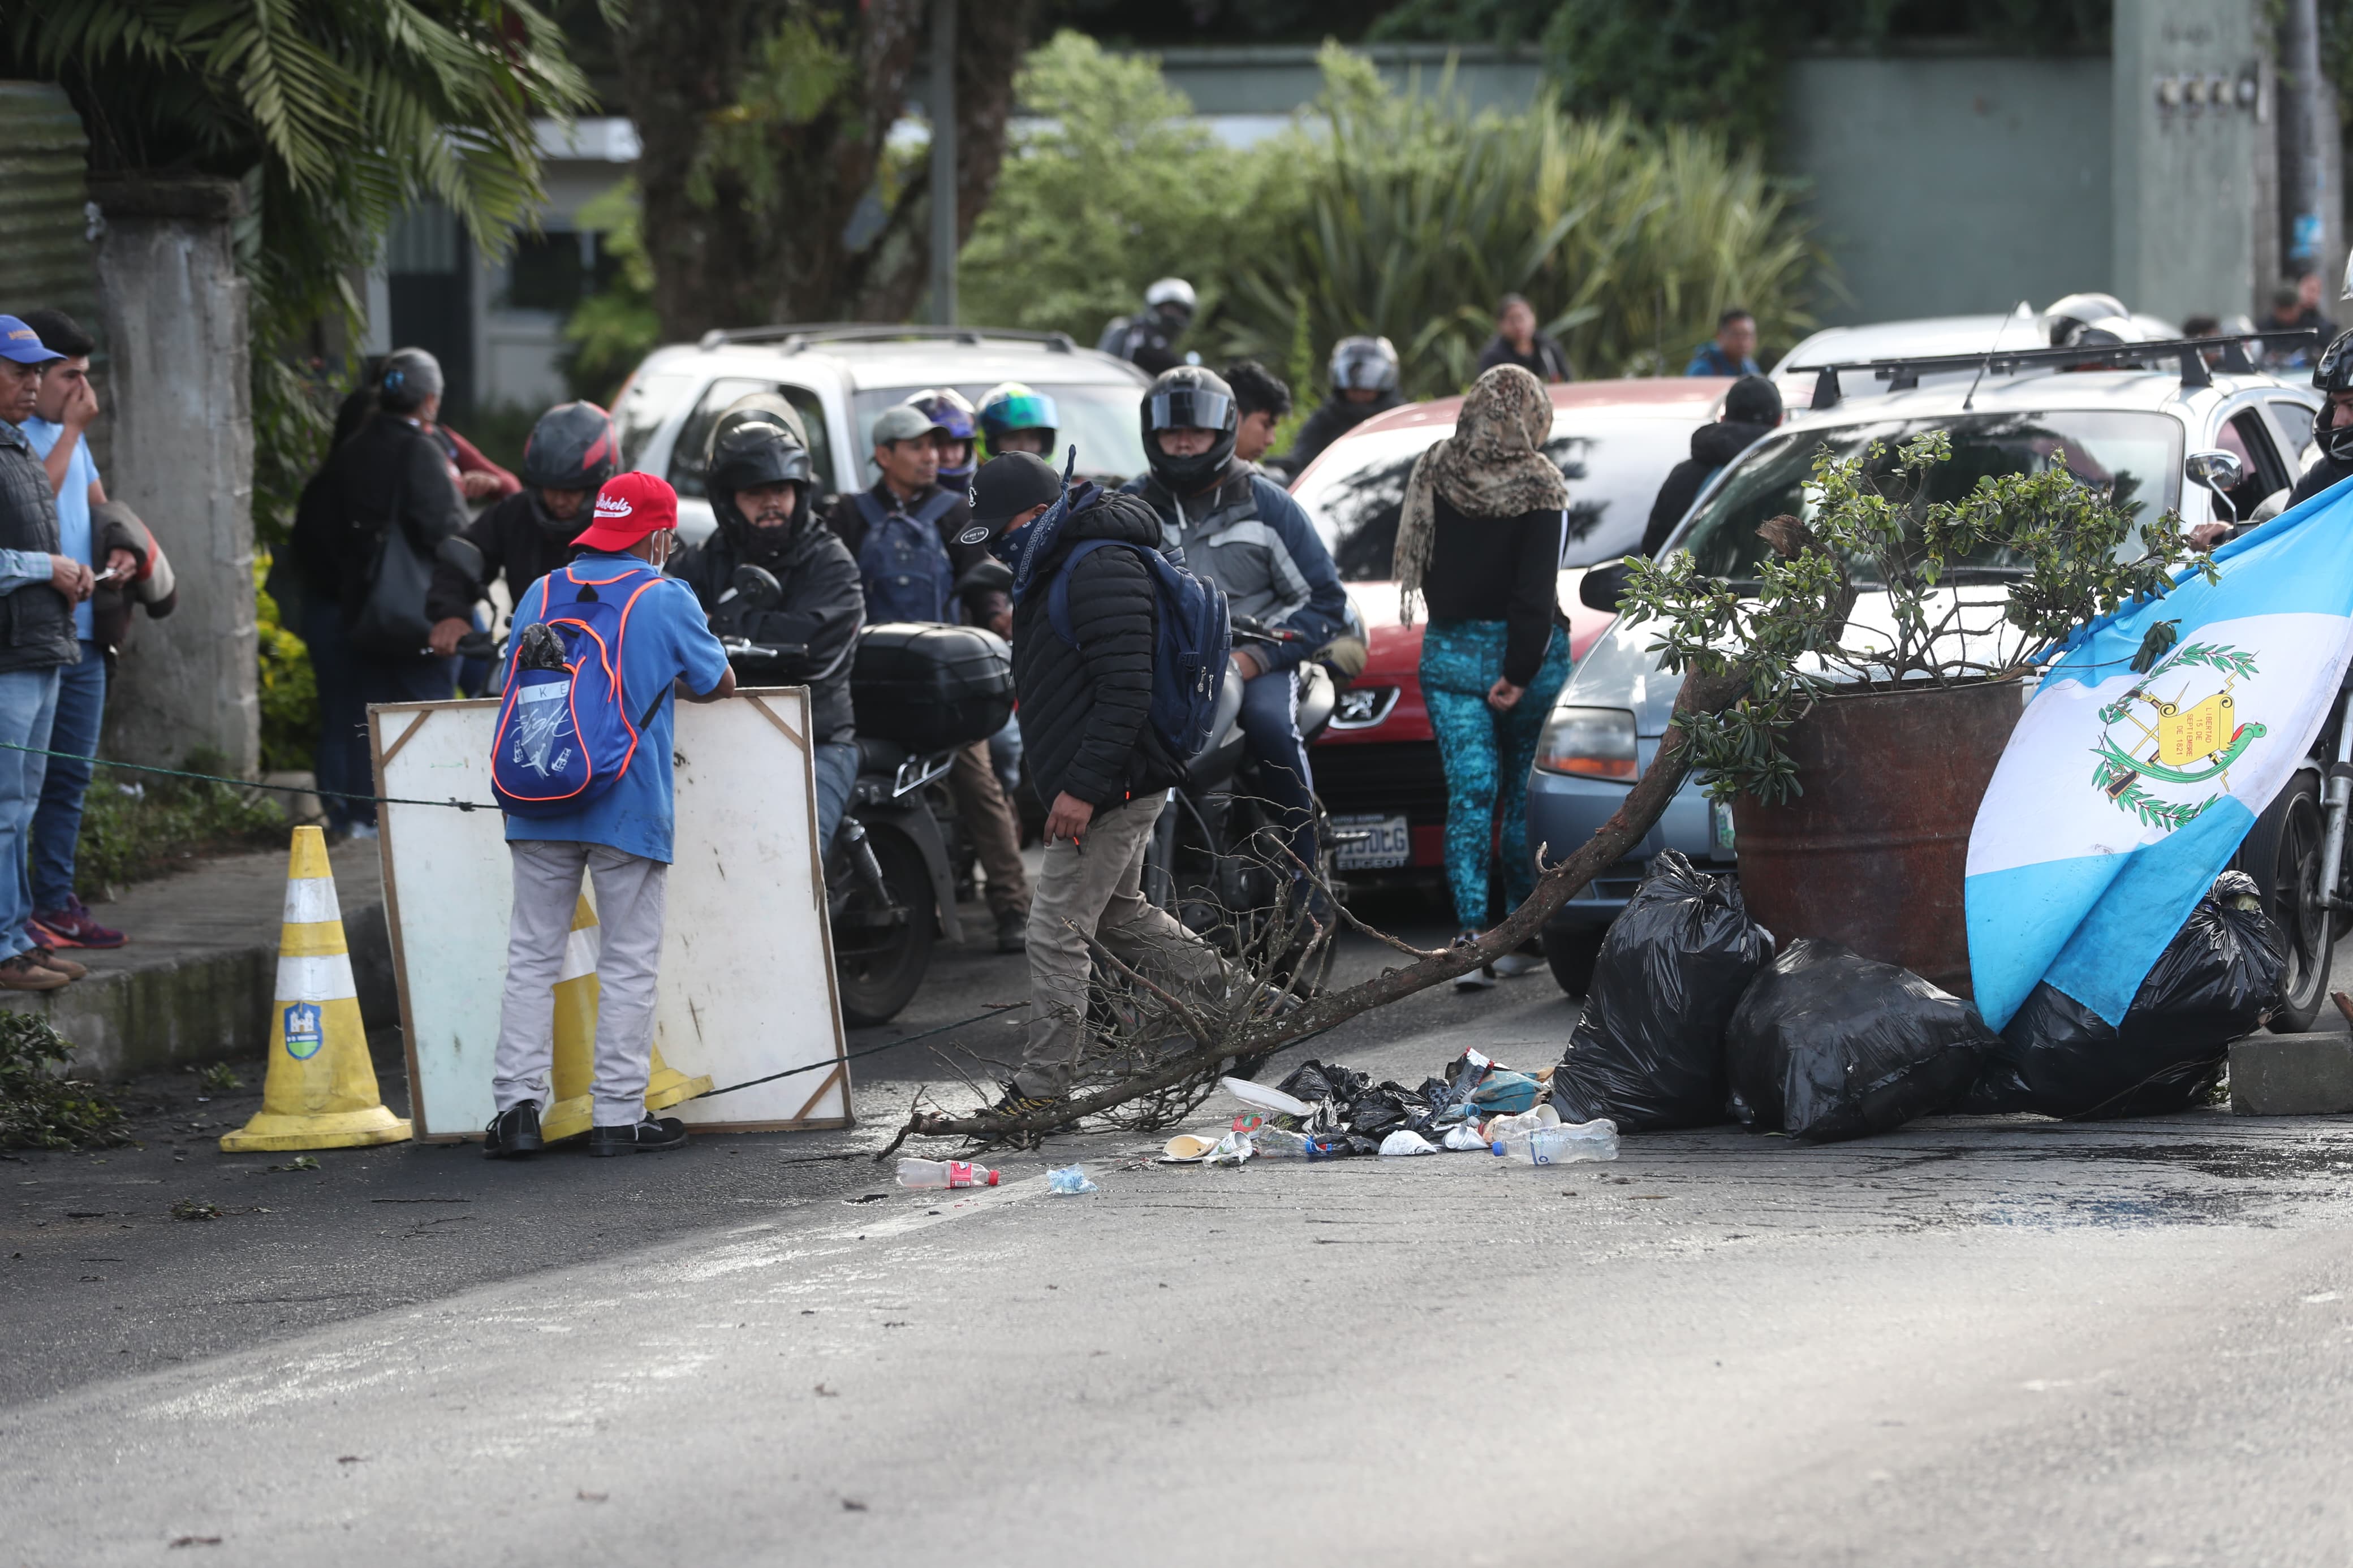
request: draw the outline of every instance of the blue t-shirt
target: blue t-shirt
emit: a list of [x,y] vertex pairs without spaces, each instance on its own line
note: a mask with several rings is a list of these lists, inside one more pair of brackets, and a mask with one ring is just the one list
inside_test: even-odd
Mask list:
[[[64,484],[56,497],[61,540],[59,553],[99,569],[101,564],[92,560],[91,520],[89,491],[100,477],[85,437],[78,437]],[[38,458],[47,458],[62,435],[64,427],[34,415],[20,426]],[[72,614],[76,637],[87,641],[95,637],[91,605],[87,598],[74,607]]]
[[[596,584],[602,595],[628,594],[648,578],[655,584],[633,601],[621,639],[622,698],[634,721],[680,678],[698,695],[716,688],[728,668],[725,655],[691,587],[633,556],[591,552],[572,563],[581,581]],[[506,817],[506,839],[583,842],[605,845],[644,858],[668,863],[673,859],[673,700],[666,696],[645,726],[630,764],[614,787],[576,813],[552,817]],[[516,631],[543,618],[548,585],[564,582],[561,570],[535,581],[518,602],[511,623]]]

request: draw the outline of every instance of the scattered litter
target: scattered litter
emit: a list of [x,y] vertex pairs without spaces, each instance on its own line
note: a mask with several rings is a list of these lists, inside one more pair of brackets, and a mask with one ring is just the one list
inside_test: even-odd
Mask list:
[[841,1507],[844,1511],[869,1511],[869,1505],[864,1501],[845,1497],[840,1500]]
[[1378,1152],[1381,1156],[1388,1157],[1435,1154],[1440,1151],[1419,1133],[1408,1129],[1400,1129],[1389,1133],[1381,1142]]
[[1714,1124],[1725,1120],[1725,1030],[1749,984],[1773,954],[1773,937],[1747,917],[1736,885],[1696,871],[1682,854],[1668,850],[1652,859],[1651,869],[1604,939],[1587,999],[1563,1059],[1551,1074],[1551,1095],[1565,1121],[1581,1123],[1606,1117],[1626,1131],[1643,1131]]
[[1240,1165],[1247,1162],[1256,1152],[1251,1134],[1229,1131],[1202,1157],[1201,1163],[1208,1165]]
[[1478,1150],[1488,1146],[1479,1129],[1467,1121],[1448,1129],[1441,1141],[1441,1145],[1446,1151],[1463,1152]]
[[1617,1127],[1605,1118],[1580,1124],[1541,1125],[1516,1131],[1491,1144],[1491,1152],[1497,1157],[1511,1158],[1540,1167],[1585,1161],[1601,1162],[1615,1161],[1620,1152]]
[[1537,1080],[1533,1076],[1516,1071],[1499,1069],[1487,1075],[1470,1094],[1470,1102],[1483,1110],[1500,1114],[1525,1113],[1535,1105],[1541,1092]]
[[997,1171],[967,1162],[929,1160],[902,1156],[897,1166],[897,1182],[903,1187],[918,1189],[962,1188],[983,1185],[993,1187],[999,1184],[1000,1173]]
[[1965,1109],[1975,1111],[2031,1110],[2056,1117],[2105,1119],[2177,1112],[2202,1103],[2226,1063],[2228,1042],[2252,1033],[2274,1005],[2286,972],[2287,944],[2279,928],[2261,909],[2256,884],[2244,872],[2229,871],[2217,879],[2145,977],[2120,1026],[2112,1026],[2084,1005],[2045,983],[2039,984],[1991,1047],[1986,1068]]
[[264,1169],[270,1173],[285,1173],[315,1172],[321,1169],[320,1163],[315,1157],[306,1154],[298,1156],[288,1163],[269,1165]]
[[1314,1107],[1276,1088],[1261,1085],[1251,1080],[1228,1076],[1220,1079],[1222,1089],[1246,1103],[1274,1113],[1304,1118],[1313,1113]]
[[1217,1138],[1200,1134],[1180,1133],[1170,1138],[1164,1146],[1163,1163],[1199,1163],[1220,1141]]
[[1074,1165],[1070,1167],[1052,1170],[1048,1173],[1050,1193],[1055,1194],[1078,1194],[1097,1193],[1100,1189],[1097,1184],[1089,1179],[1082,1166]]
[[1490,1119],[1480,1130],[1480,1147],[1485,1148],[1495,1142],[1508,1141],[1515,1136],[1524,1137],[1539,1127],[1558,1127],[1563,1122],[1556,1107],[1548,1100],[1533,1110],[1514,1115],[1497,1116]]
[[1251,1134],[1252,1145],[1259,1156],[1269,1158],[1302,1158],[1311,1160],[1329,1159],[1351,1152],[1344,1137],[1334,1134],[1310,1134],[1293,1129],[1269,1126],[1258,1130]]
[[1803,1142],[1831,1142],[1887,1132],[1918,1117],[1950,1110],[1968,1092],[1993,1040],[1972,1005],[1899,966],[1866,959],[1833,942],[1800,938],[1755,979],[1725,1034],[1733,1116],[1756,1131],[1784,1131]]
[[170,1210],[173,1219],[184,1221],[210,1221],[223,1217],[226,1211],[218,1205],[188,1198],[174,1201]]

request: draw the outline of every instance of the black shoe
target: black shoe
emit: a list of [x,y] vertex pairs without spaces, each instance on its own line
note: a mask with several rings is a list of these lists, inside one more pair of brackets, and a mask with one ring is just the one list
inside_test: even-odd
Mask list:
[[999,953],[1014,953],[1026,952],[1026,927],[1028,920],[1026,913],[1008,910],[997,917],[996,945]]
[[593,1127],[590,1133],[587,1152],[594,1158],[663,1151],[681,1147],[688,1141],[684,1123],[680,1119],[653,1117],[650,1113],[633,1126]]
[[982,1116],[1002,1120],[1009,1120],[1049,1110],[1060,1103],[1059,1098],[1024,1095],[1017,1083],[1008,1083],[1003,1086],[1004,1092],[999,1100],[988,1106],[981,1112]]
[[483,1155],[488,1158],[515,1158],[537,1152],[543,1148],[539,1119],[539,1105],[527,1100],[495,1116],[488,1125],[483,1143]]

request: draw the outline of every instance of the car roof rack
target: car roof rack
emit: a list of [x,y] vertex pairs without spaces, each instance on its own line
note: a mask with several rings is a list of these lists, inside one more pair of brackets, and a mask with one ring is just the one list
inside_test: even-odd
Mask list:
[[1914,389],[1922,374],[1974,371],[1986,374],[2006,374],[2031,368],[2063,369],[2123,359],[2142,360],[2177,356],[2184,387],[2210,386],[2214,376],[2204,357],[2205,351],[2215,351],[2221,369],[2234,375],[2257,373],[2243,346],[2250,342],[2287,346],[2320,346],[2319,329],[2300,328],[2140,342],[2029,348],[1978,353],[1887,358],[1811,366],[1791,366],[1790,374],[1812,370],[1817,377],[1810,408],[1818,411],[1836,406],[1842,398],[1841,373],[1871,373],[1892,392]]
[[855,321],[778,325],[708,331],[698,340],[698,347],[706,352],[734,343],[774,343],[786,353],[797,353],[818,343],[834,342],[910,341],[951,342],[977,345],[992,340],[1033,342],[1055,353],[1074,353],[1076,345],[1067,332]]

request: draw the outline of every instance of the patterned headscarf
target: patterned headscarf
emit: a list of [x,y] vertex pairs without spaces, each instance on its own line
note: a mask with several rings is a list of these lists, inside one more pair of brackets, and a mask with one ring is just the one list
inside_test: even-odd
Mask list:
[[1483,373],[1462,399],[1454,435],[1431,445],[1416,463],[1409,481],[1393,559],[1393,572],[1400,588],[1400,622],[1412,625],[1434,538],[1434,497],[1440,496],[1465,517],[1496,519],[1567,507],[1567,492],[1560,469],[1542,450],[1553,429],[1553,407],[1543,384],[1520,365],[1504,364]]

